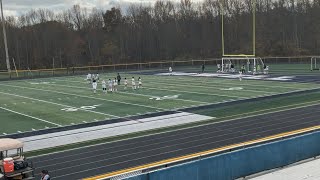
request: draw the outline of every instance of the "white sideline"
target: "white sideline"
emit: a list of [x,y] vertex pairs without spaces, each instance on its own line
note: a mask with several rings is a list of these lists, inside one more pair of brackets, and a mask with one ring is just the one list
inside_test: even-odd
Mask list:
[[51,92],[61,94],[74,96],[78,97],[82,97],[87,98],[101,100],[106,101],[113,102],[117,103],[130,105],[143,107],[148,108],[162,110],[166,110],[168,109],[154,107],[145,105],[137,104],[133,103],[129,103],[120,101],[110,100],[101,98],[93,97],[94,96],[79,95],[71,93],[67,93],[63,92],[50,90],[38,88],[24,87],[26,86],[22,87],[13,85],[3,84],[3,82],[0,86],[14,87],[24,89],[29,89],[34,90],[47,92]]
[[6,108],[0,107],[0,109],[4,109],[3,110],[11,112],[17,114],[27,117],[38,120],[44,122],[57,126],[59,126],[60,128],[61,125],[48,121],[35,117],[25,114],[14,111]]
[[[32,98],[25,96],[18,95],[9,93],[5,93],[0,91],[0,94],[4,94],[6,95],[18,97],[26,99],[28,99],[32,100],[46,103],[60,106],[70,108],[77,108],[72,106],[71,106],[58,103],[56,103],[44,100],[33,98]],[[113,115],[105,113],[94,111],[83,109],[78,109],[86,112],[89,112],[102,115],[109,116],[117,118],[120,118],[120,116]]]
[[19,139],[25,143],[24,152],[33,151],[42,149],[49,148],[87,141],[104,138],[110,137],[143,131],[178,125],[183,124],[196,122],[211,119],[214,117],[200,115],[191,113],[181,112],[173,114],[154,117],[141,119],[137,120],[132,120],[123,122],[104,125],[97,126],[78,129],[67,131],[53,133],[34,136]]
[[[236,96],[236,98],[239,96],[224,95],[220,94],[206,93],[197,92],[189,91],[184,91],[171,89],[163,88],[152,88],[148,86],[144,86],[143,88],[145,89],[154,90],[168,91],[175,92],[183,92],[193,94],[206,95],[210,95],[224,97],[228,97],[235,98]],[[67,81],[65,80],[59,80],[52,78],[53,79],[57,81]],[[84,83],[80,81],[79,81],[75,81],[77,82]],[[150,84],[155,84],[153,83],[152,83]],[[168,85],[173,85],[171,84],[170,84]],[[74,80],[73,82],[75,82]],[[180,86],[179,84],[178,86]]]
[[[89,89],[91,88],[82,87],[79,87],[67,85],[55,84],[46,84],[44,85],[53,86],[69,87],[71,88],[86,89],[90,90]],[[149,98],[151,97],[155,97],[157,96],[148,95],[133,93],[123,92],[120,91],[116,93],[122,94],[126,94],[138,96],[149,97]],[[210,104],[209,102],[205,102],[192,100],[189,100],[177,98],[173,100],[178,100],[182,101],[191,102],[203,104]],[[147,89],[149,88],[145,88],[143,89]]]

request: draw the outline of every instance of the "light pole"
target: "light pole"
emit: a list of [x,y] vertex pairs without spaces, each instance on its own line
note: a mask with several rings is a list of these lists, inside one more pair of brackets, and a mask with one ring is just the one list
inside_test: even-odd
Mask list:
[[2,24],[3,29],[4,41],[5,47],[6,59],[7,69],[10,76],[11,73],[11,69],[9,59],[8,49],[7,40],[5,25],[5,21],[4,17],[3,12],[2,0],[0,0],[1,8]]

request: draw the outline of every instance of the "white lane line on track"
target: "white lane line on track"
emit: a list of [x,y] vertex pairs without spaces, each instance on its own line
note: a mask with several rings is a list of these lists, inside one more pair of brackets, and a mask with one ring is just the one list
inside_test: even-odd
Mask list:
[[100,98],[88,96],[75,94],[71,93],[67,93],[58,91],[49,90],[38,88],[24,87],[12,85],[5,84],[1,83],[0,86],[14,87],[24,89],[36,90],[38,91],[51,92],[61,94],[75,96],[85,98],[95,99],[100,100],[112,102],[123,104],[137,106],[148,108],[162,110],[166,110],[168,109],[154,107],[145,105],[137,104],[133,103],[129,103],[120,101],[111,100]]
[[2,109],[6,111],[10,112],[23,116],[27,117],[40,121],[50,124],[57,126],[61,127],[60,126],[62,125],[55,123],[51,122],[43,119],[32,116],[25,114],[15,111],[2,107],[0,107],[0,109]]
[[[181,140],[181,142],[186,142],[182,139],[187,139],[205,135],[207,137],[211,137],[206,135],[212,134],[211,133],[211,132],[204,132],[202,131],[207,129],[202,129],[204,130],[200,130],[189,132],[183,134],[186,135],[182,137],[177,139],[170,140],[171,136],[172,137],[176,135],[171,135],[164,138],[169,139],[167,142]],[[234,128],[238,128],[240,127],[244,128],[248,126],[251,126],[255,124],[261,124],[266,122],[257,121],[256,123],[249,123],[257,120],[252,119],[252,120],[241,122],[243,121],[239,121]],[[131,144],[126,144],[118,146],[113,147],[115,146],[95,150],[93,152],[97,151],[114,149],[115,148],[120,148],[124,146],[131,145],[131,148],[128,148],[134,152],[134,148],[135,149],[139,147],[136,147],[135,143],[129,143]],[[157,142],[161,139],[165,139],[163,138],[157,138],[155,139],[149,140],[147,141],[152,141],[151,143],[140,147],[138,148],[145,147],[151,146],[163,143],[161,142]],[[106,153],[103,153],[98,155],[88,156],[78,159],[77,160],[81,160],[88,159],[92,158],[99,159],[98,156],[102,156]],[[83,153],[73,154],[73,155],[57,158],[54,160],[61,159],[68,157],[71,157],[75,155],[79,155],[88,153],[89,152],[85,152]],[[209,128],[212,129],[216,129],[216,132],[224,132],[224,131],[221,126],[219,129],[215,128]],[[295,116],[290,116],[282,118],[283,119],[290,119]],[[117,153],[126,150],[122,150],[115,152],[111,152],[107,151],[105,152],[112,153]],[[230,133],[223,133],[218,136],[223,136],[228,134]],[[52,164],[57,165],[65,163],[61,161],[61,163]],[[272,119],[272,116],[279,116],[277,115],[273,115],[268,119]],[[282,122],[280,122],[276,124],[282,124]],[[187,136],[187,134],[189,134],[192,136]],[[246,130],[252,130],[253,128],[249,129]],[[52,166],[52,165],[48,165],[50,166],[45,166],[47,167]],[[209,138],[204,138],[204,139],[208,139]],[[306,115],[308,114],[310,113],[306,113]],[[254,127],[258,127],[260,126],[256,126]],[[200,133],[196,133],[199,132],[200,131]],[[77,161],[76,160],[72,160],[75,161]],[[280,114],[283,115],[285,114]]]
[[[223,138],[217,141],[211,142],[206,143],[195,146],[191,146],[187,148],[181,149],[177,149],[172,151],[159,153],[160,154],[154,154],[150,156],[127,160],[128,161],[118,162],[113,164],[109,164],[109,165],[113,165],[130,162],[130,161],[143,159],[152,157],[160,155],[165,154],[176,152],[189,149],[192,148],[199,147],[207,145],[214,143],[223,142],[221,141],[226,141],[239,138],[240,137],[245,137],[255,135],[259,135],[260,133],[269,132],[273,130],[281,129],[284,127],[280,127],[280,128],[271,129],[267,128],[267,130],[261,131],[257,132],[259,133],[246,134],[239,136],[234,137],[226,139],[223,139]],[[64,170],[72,168],[89,164],[94,164],[108,160],[109,159],[100,159],[100,160],[92,162],[86,163],[79,165],[58,169],[56,169],[52,172]],[[141,152],[123,155],[118,157],[123,157],[136,154],[143,153],[160,149],[167,147],[171,147],[167,145],[168,146],[162,146],[161,148],[153,149]],[[85,170],[69,174],[75,174],[87,171],[92,170],[98,169],[105,168],[105,166],[100,166],[102,167],[98,167]],[[190,142],[179,143],[181,144],[193,142],[194,141],[190,141]],[[295,125],[289,125],[291,126],[285,126],[287,127],[291,127]],[[58,177],[60,177],[67,176],[65,175],[61,176]],[[212,138],[213,137],[209,137],[208,139]],[[278,124],[284,124],[282,123],[284,122],[280,123]],[[303,124],[305,123],[301,123],[299,124]],[[267,126],[271,126],[273,125],[269,125]]]
[[[233,117],[235,116],[230,116],[231,119],[223,121],[213,122],[202,125],[193,126],[191,127],[181,128],[177,130],[170,130],[157,133],[156,133],[145,135],[129,138],[125,138],[125,139],[108,142],[101,143],[94,145],[87,145],[89,146],[75,148],[71,150],[65,150],[57,152],[45,154],[48,155],[55,154],[63,152],[69,152],[69,151],[81,149],[88,148],[95,146],[103,145],[112,143],[126,140],[130,140],[140,138],[149,136],[154,135],[159,135],[167,133],[174,132],[181,130],[185,130],[194,128],[201,127],[209,125],[222,123],[225,122],[234,121],[238,120],[242,118],[256,117],[257,116],[263,115],[291,110],[296,109],[320,105],[320,101],[312,101],[312,103],[316,103],[317,104],[304,103],[300,103],[292,105],[283,106],[279,107],[282,108],[288,107],[288,109],[284,109],[270,112],[265,112],[265,110],[253,111],[261,114],[248,115],[244,117],[236,118]],[[278,109],[278,108],[270,108],[266,110],[271,110]],[[301,106],[293,107],[295,106],[293,105],[303,105]],[[236,116],[246,115],[246,113],[242,114]],[[35,158],[40,156],[34,156]],[[260,113],[260,112],[264,112],[265,113]]]
[[[13,94],[8,93],[0,92],[0,94],[11,95],[9,96],[14,96],[27,99],[33,100],[46,103],[60,106],[70,108],[77,108],[72,106],[56,103],[44,100],[33,98],[25,96],[24,96]],[[118,118],[120,118],[120,116],[117,116],[109,114],[93,111],[80,108],[78,109],[86,112],[89,112],[98,114],[110,116]]]

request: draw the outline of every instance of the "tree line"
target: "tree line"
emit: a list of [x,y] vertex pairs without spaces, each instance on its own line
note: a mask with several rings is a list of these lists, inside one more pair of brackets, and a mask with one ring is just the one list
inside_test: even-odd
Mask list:
[[[31,10],[27,13],[17,17],[6,17],[6,25],[10,58],[14,58],[18,69],[52,68],[53,58],[57,67],[64,67],[124,63],[146,62],[164,60],[180,60],[221,57],[222,47],[221,13],[224,12],[224,28],[225,52],[234,54],[245,53],[251,53],[252,45],[252,11],[254,7],[250,0],[225,0],[222,7],[221,0],[205,0],[201,2],[193,2],[189,0],[182,0],[178,3],[167,1],[157,0],[150,6],[132,4],[125,9],[115,7],[108,10],[82,8],[80,5],[75,5],[71,8],[60,13],[56,13],[48,9]],[[312,55],[320,54],[320,0],[257,0],[256,9],[256,50],[258,56],[279,56]],[[0,69],[5,69],[5,53],[2,32],[0,38]]]

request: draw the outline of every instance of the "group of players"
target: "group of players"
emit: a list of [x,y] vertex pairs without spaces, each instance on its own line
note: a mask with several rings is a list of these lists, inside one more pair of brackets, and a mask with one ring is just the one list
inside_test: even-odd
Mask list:
[[[103,79],[101,82],[102,90],[104,93],[111,92],[118,92],[118,86],[120,86],[121,82],[121,77],[119,73],[118,73],[117,77],[113,79],[110,79],[107,81]],[[100,78],[99,74],[93,74],[89,73],[86,78],[89,84],[92,84],[92,88],[94,93],[98,92],[97,91],[98,83],[100,82]],[[141,88],[142,88],[142,80],[139,76],[138,81],[138,87],[136,84],[135,77],[132,77],[131,83],[133,91],[134,90]],[[124,80],[124,89],[125,91],[128,87],[128,81],[126,77]],[[107,87],[108,85],[108,89],[107,91]]]
[[[227,64],[223,64],[223,69],[221,64],[217,64],[218,73],[225,72],[235,73],[236,71],[236,70],[233,64],[231,63],[225,63]],[[269,65],[268,67],[265,63],[263,66],[263,71],[260,65],[259,63],[258,65],[253,67],[253,72],[254,76],[256,74],[268,74],[269,72]],[[239,72],[240,74],[244,74],[246,73],[246,69],[245,65],[242,65],[240,70]],[[250,69],[249,71],[248,69],[248,73],[251,73]]]

